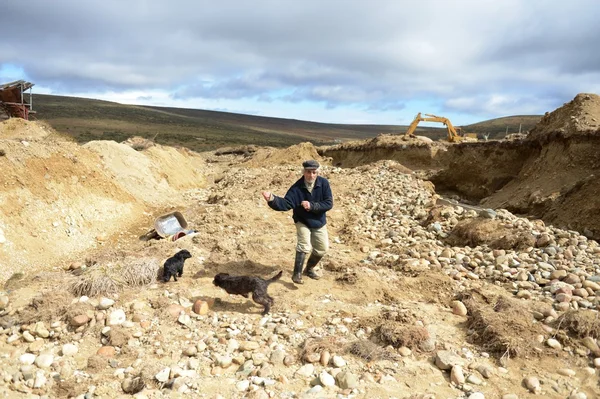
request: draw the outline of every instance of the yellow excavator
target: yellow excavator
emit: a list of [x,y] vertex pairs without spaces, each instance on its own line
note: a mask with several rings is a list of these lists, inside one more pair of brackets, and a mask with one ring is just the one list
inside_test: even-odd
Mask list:
[[405,137],[415,137],[414,132],[416,129],[419,122],[438,122],[442,123],[447,127],[448,133],[448,142],[460,142],[462,137],[458,134],[461,132],[461,128],[455,128],[452,124],[447,118],[429,114],[425,114],[426,117],[422,117],[420,111],[410,125],[404,136]]

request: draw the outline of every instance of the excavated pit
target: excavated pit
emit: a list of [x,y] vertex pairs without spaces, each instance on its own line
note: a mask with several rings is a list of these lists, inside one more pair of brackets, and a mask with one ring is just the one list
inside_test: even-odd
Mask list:
[[479,201],[496,193],[517,176],[527,160],[538,155],[541,148],[534,143],[515,142],[508,141],[502,142],[463,143],[450,146],[442,156],[439,162],[444,165],[443,169],[434,174],[430,178],[439,192],[452,191],[471,201]]
[[425,171],[439,193],[452,192],[470,202],[475,202],[489,208],[505,208],[512,212],[538,218],[562,228],[576,230],[591,238],[600,238],[600,143],[600,95],[583,93],[578,95],[570,102],[543,117],[526,138],[513,141],[498,141],[452,144],[421,142],[417,140],[406,141],[403,137],[382,135],[369,141],[348,143],[323,149],[319,154],[332,158],[332,164],[341,167],[354,167],[385,159],[394,160],[415,171]]
[[560,137],[541,146],[538,155],[529,157],[516,177],[509,182],[500,190],[483,199],[480,203],[487,207],[504,208],[516,213],[533,215],[559,227],[579,231],[591,238],[600,239],[600,216],[598,210],[600,206],[600,160],[597,156],[600,152],[600,135],[585,135],[583,136]]

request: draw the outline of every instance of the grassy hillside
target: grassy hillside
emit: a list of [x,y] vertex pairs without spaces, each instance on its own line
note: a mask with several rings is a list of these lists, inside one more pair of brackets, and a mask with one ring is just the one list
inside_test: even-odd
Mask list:
[[524,133],[531,129],[541,120],[542,116],[540,115],[519,115],[517,116],[510,116],[498,118],[464,126],[463,129],[464,132],[472,132],[480,134],[478,135],[489,134],[489,139],[496,138],[501,138],[505,136],[506,132],[511,133],[516,133],[520,131]]
[[[71,97],[46,95],[35,95],[33,103],[37,119],[45,120],[60,132],[71,136],[78,142],[86,142],[100,139],[122,141],[133,136],[153,138],[160,144],[173,145],[182,145],[197,151],[204,151],[226,146],[250,144],[283,147],[309,140],[317,145],[328,144],[343,141],[372,138],[382,133],[403,134],[408,127],[399,125],[359,125],[329,124],[288,119],[265,117],[204,110],[128,105],[105,101]],[[541,118],[524,116],[504,118],[483,122],[465,127],[465,132],[499,132],[503,134],[507,128],[500,119],[510,120],[509,133],[517,131],[519,120],[528,121],[532,118]],[[415,133],[437,139],[444,138],[447,134],[445,128],[419,126]]]

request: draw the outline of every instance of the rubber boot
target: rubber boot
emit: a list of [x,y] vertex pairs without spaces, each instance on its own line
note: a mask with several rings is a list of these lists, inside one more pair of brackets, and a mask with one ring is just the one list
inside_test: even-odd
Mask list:
[[305,259],[306,257],[306,253],[297,251],[296,253],[295,260],[294,269],[292,279],[293,282],[297,284],[303,284],[302,277],[302,271],[304,264]]
[[320,279],[320,276],[314,271],[314,267],[319,263],[323,256],[317,255],[317,254],[313,252],[310,256],[307,262],[306,267],[304,271],[304,275],[316,280]]

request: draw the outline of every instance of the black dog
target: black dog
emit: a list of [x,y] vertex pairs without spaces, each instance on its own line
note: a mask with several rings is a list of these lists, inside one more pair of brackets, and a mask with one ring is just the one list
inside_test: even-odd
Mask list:
[[180,251],[173,256],[169,258],[165,261],[163,275],[163,280],[165,283],[169,281],[172,275],[175,281],[177,281],[177,276],[181,277],[183,273],[183,269],[185,260],[192,257],[189,251],[184,249]]
[[249,276],[231,276],[226,273],[219,273],[214,277],[213,284],[218,287],[222,288],[229,294],[234,294],[243,296],[248,298],[251,292],[253,301],[264,306],[263,314],[269,313],[270,309],[274,302],[274,299],[268,295],[267,290],[269,285],[282,277],[282,270],[277,275],[270,279],[266,280],[259,277]]

